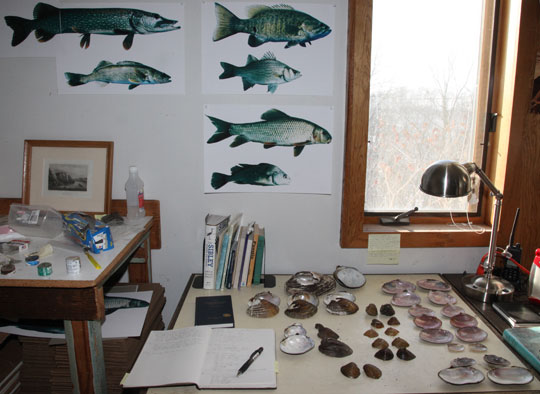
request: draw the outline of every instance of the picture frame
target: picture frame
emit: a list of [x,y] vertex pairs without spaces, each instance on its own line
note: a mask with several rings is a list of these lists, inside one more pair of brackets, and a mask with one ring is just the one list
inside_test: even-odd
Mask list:
[[109,214],[111,207],[112,179],[112,170],[114,143],[110,141],[81,141],[59,140],[25,140],[24,151],[22,203],[30,205],[47,205],[61,212],[81,211],[90,214]]

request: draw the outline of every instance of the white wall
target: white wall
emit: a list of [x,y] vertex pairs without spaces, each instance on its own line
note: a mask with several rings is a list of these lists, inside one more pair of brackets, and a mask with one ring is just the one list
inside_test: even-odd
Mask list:
[[168,323],[191,273],[200,272],[204,217],[208,212],[219,213],[243,212],[246,219],[255,220],[266,228],[267,248],[267,272],[293,273],[299,270],[312,270],[330,274],[337,265],[352,265],[367,273],[462,272],[476,267],[486,248],[402,249],[398,266],[375,266],[366,264],[367,250],[341,249],[339,245],[345,101],[347,0],[336,0],[335,53],[335,72],[334,79],[335,93],[333,97],[282,97],[280,103],[334,105],[335,120],[332,146],[334,150],[333,185],[331,195],[258,194],[222,194],[204,195],[203,190],[203,105],[235,102],[271,104],[275,98],[267,95],[201,96],[200,4],[198,0],[185,1],[185,19],[180,22],[186,34],[186,94],[182,96],[118,95],[58,95],[54,58],[0,58],[0,197],[20,197],[22,188],[23,145],[25,139],[66,139],[115,141],[112,198],[125,198],[123,187],[128,174],[128,165],[137,165],[145,186],[146,198],[161,200],[162,232],[162,249],[153,252],[153,279],[166,287],[167,304],[164,311],[164,318]]

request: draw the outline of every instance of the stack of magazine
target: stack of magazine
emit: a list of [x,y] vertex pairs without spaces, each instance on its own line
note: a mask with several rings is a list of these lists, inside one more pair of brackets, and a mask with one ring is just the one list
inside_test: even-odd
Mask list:
[[265,257],[265,228],[254,222],[242,224],[242,214],[230,215],[223,215],[207,214],[205,222],[205,232],[203,264],[203,288],[214,290],[237,288],[260,284]]

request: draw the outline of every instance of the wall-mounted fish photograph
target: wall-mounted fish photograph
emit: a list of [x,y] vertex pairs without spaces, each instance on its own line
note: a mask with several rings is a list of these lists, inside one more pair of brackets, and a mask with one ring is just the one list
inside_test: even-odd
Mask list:
[[322,106],[270,106],[260,105],[206,104],[204,108],[204,161],[205,193],[240,192],[270,192],[331,194],[333,143],[333,131],[334,115],[332,107]]
[[[111,338],[134,337],[140,336],[153,293],[152,291],[138,291],[140,292],[108,293],[104,296],[106,318],[101,326],[103,338]],[[0,332],[32,337],[49,338],[65,338],[64,321],[27,319],[22,319],[14,321],[6,319],[0,319]]]
[[[334,57],[327,54],[334,52],[335,39],[333,34],[336,5],[331,3],[320,4],[291,2],[287,4],[272,3],[267,1],[250,3],[225,1],[221,2],[209,1],[202,4],[202,19],[203,89],[204,93],[243,94],[264,94],[271,93],[287,95],[331,95],[333,91],[333,79]],[[238,72],[252,74],[257,66],[268,68],[270,59],[298,72],[292,84],[278,72],[271,78],[285,80],[283,83],[250,82],[250,76],[238,75]],[[262,85],[266,85],[268,89],[249,89],[250,85]],[[238,84],[234,76],[242,77],[243,84]],[[235,65],[232,70],[223,66],[225,64]],[[222,77],[231,75],[230,79]],[[264,79],[270,79],[269,74]]]

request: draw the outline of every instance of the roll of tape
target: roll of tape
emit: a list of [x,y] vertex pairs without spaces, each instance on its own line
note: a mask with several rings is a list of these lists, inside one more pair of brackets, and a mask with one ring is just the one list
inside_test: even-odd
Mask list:
[[65,260],[66,264],[66,270],[68,274],[77,274],[80,272],[81,264],[79,256],[69,256],[68,258],[67,256]]
[[43,262],[45,263],[40,263],[37,267],[38,275],[41,276],[47,276],[51,275],[53,271],[52,266],[52,264],[47,262]]

